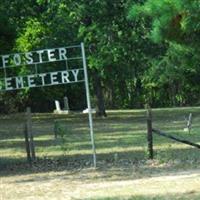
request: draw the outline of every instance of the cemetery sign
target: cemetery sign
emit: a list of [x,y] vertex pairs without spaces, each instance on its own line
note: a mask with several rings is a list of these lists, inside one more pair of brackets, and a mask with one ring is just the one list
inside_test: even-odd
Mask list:
[[83,82],[85,83],[86,94],[88,110],[90,131],[91,140],[93,152],[93,157],[94,167],[96,167],[96,153],[94,140],[92,115],[89,88],[86,59],[84,45],[82,42],[80,45],[49,49],[45,49],[41,50],[28,52],[24,53],[17,53],[6,55],[0,55],[0,91],[9,91],[21,89],[25,88],[29,88],[49,86],[64,84]]
[[[0,90],[12,90],[26,88],[46,86],[62,84],[78,82],[84,81],[83,78],[83,74],[84,68],[77,68],[80,66],[74,66],[74,69],[70,69],[63,67],[59,67],[60,71],[56,70],[57,66],[62,65],[67,66],[67,62],[80,58],[75,55],[72,57],[68,56],[68,51],[72,53],[71,51],[77,50],[78,46],[72,46],[70,47],[66,47],[51,49],[47,49],[30,52],[24,53],[20,53],[5,55],[0,56],[0,71],[1,69],[0,76]],[[41,69],[42,64],[46,65],[54,62],[58,65],[50,71],[45,71],[45,69]]]

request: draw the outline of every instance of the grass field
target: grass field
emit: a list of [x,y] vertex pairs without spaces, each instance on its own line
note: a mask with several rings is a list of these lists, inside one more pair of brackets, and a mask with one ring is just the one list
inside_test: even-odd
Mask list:
[[[92,154],[87,117],[88,116],[76,113],[68,115],[40,114],[33,114],[33,131],[35,136],[35,140],[37,160],[31,168],[27,163],[26,158],[23,131],[24,115],[20,114],[5,116],[1,116],[0,121],[0,194],[1,200],[20,199],[66,199],[103,200],[107,199],[111,200],[128,199],[140,200],[149,199],[200,199],[200,150],[156,135],[154,137],[154,141],[155,159],[151,162],[147,158],[146,123],[146,114],[144,110],[121,110],[117,111],[109,111],[107,118],[100,119],[94,117],[94,129],[97,154],[97,169],[92,169]],[[172,109],[157,109],[153,110],[153,126],[177,137],[186,139],[200,144],[200,108],[176,108]],[[193,114],[193,124],[191,134],[183,131],[186,125],[185,116],[188,116],[191,111]],[[65,132],[64,140],[60,137],[54,139],[54,127],[55,121],[59,121],[59,125]]]

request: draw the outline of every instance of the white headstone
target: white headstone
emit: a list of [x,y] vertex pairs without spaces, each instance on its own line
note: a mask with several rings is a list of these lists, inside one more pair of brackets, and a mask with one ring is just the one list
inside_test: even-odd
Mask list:
[[55,109],[54,112],[56,114],[69,114],[69,111],[67,110],[61,110],[60,103],[58,100],[55,100],[56,111]]
[[59,101],[56,100],[55,103],[57,113],[58,112],[62,111],[61,110]]

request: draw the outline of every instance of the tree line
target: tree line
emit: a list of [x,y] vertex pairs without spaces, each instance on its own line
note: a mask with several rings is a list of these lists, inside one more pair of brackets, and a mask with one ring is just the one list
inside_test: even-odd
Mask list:
[[[199,12],[200,8],[198,0],[129,0],[118,0],[112,1],[102,0],[11,0],[0,0],[0,53],[5,54],[16,52],[27,52],[40,49],[53,48],[77,44],[84,41],[86,48],[87,60],[89,71],[90,85],[92,97],[92,104],[97,107],[98,115],[106,115],[105,108],[113,109],[142,108],[147,103],[155,107],[199,105],[200,90],[199,63],[200,56],[198,47],[200,27]],[[84,109],[86,105],[84,85],[79,84],[75,85],[66,85],[43,88],[28,89],[10,92],[0,92],[0,108],[2,112],[10,112],[23,111],[27,105],[31,106],[33,111],[51,111],[54,107],[54,99],[62,100],[64,96],[68,96],[71,109]],[[23,67],[18,73],[24,74]]]

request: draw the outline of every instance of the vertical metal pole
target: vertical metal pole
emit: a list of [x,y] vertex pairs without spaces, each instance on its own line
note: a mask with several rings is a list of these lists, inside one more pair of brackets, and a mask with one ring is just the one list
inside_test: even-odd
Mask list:
[[90,133],[92,146],[93,152],[93,162],[95,169],[96,167],[96,153],[94,137],[93,127],[93,123],[91,107],[90,96],[89,88],[88,77],[87,68],[85,52],[84,43],[81,43],[82,58],[83,60],[84,74],[85,84],[87,100],[88,111],[89,119]]

